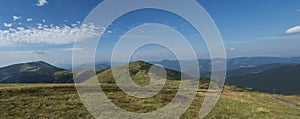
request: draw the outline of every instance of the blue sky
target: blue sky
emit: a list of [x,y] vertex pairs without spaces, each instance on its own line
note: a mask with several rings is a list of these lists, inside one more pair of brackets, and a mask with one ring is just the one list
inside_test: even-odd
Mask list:
[[[4,0],[0,0],[0,54],[3,58],[0,59],[0,66],[4,66],[15,63],[42,60],[47,61],[53,64],[67,64],[71,63],[73,42],[76,34],[79,29],[84,29],[86,36],[82,38],[83,41],[93,39],[95,35],[106,28],[92,24],[84,24],[84,27],[80,27],[81,23],[91,10],[99,4],[102,0]],[[300,44],[300,0],[271,0],[267,1],[261,0],[197,0],[207,11],[213,19],[218,27],[223,37],[227,54],[228,57],[257,56],[264,56],[287,57],[300,56],[299,50]],[[146,23],[158,23],[170,26],[179,31],[189,39],[199,58],[209,58],[208,52],[202,39],[187,22],[176,15],[157,10],[141,10],[124,15],[119,19],[110,27],[106,29],[105,37],[101,41],[97,50],[97,60],[103,61],[108,60],[114,45],[118,40],[120,35],[126,32],[131,28]],[[166,49],[158,46],[151,45],[140,49],[134,54],[133,59],[153,60],[172,59],[176,57]],[[147,34],[142,34],[150,36],[157,34],[156,30],[160,30],[163,28],[146,28]],[[173,34],[166,31],[157,36],[172,38]],[[134,37],[131,39],[146,39],[145,37]],[[132,36],[142,35],[137,33],[130,34]],[[182,54],[186,54],[189,51],[182,50]],[[77,51],[85,50],[78,48]],[[122,4],[126,5],[126,1]],[[108,13],[115,11],[107,11]]]

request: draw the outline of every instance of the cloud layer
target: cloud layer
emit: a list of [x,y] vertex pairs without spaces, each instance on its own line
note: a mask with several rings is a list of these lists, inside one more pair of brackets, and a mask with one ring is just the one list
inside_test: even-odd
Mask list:
[[294,27],[290,28],[284,32],[286,33],[284,34],[289,34],[300,33],[300,26],[296,26]]
[[83,34],[78,37],[79,40],[85,40],[90,39],[95,37],[105,29],[103,28],[95,25],[91,23],[87,24],[82,24],[82,26],[79,26],[79,24],[74,24],[70,26],[61,26],[45,25],[39,24],[38,23],[36,27],[31,27],[25,28],[23,27],[11,28],[11,24],[5,23],[4,25],[9,28],[6,30],[0,30],[0,46],[20,45],[29,44],[35,44],[40,45],[38,44],[53,45],[59,45],[72,44],[76,38],[78,31],[82,30],[81,31],[82,33]]
[[234,51],[236,49],[234,48],[229,48],[229,51]]

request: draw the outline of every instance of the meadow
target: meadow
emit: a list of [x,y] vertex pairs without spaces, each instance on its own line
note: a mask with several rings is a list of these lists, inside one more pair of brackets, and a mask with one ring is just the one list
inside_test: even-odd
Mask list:
[[[94,118],[87,110],[81,102],[76,90],[73,84],[0,84],[0,112],[0,118],[77,118],[92,119]],[[226,119],[255,118],[278,119],[293,119],[300,118],[300,110],[296,108],[281,103],[273,99],[272,96],[292,103],[299,106],[300,96],[291,96],[275,95],[251,91],[235,86],[226,85],[220,99],[212,111],[204,118],[211,119]],[[172,90],[167,90],[163,89],[160,93],[152,98],[142,99],[134,99],[118,89],[114,90],[111,89],[116,87],[111,84],[102,84],[103,89],[111,101],[125,110],[133,112],[140,112],[140,113],[152,111],[161,108],[171,101],[176,94],[176,89]],[[198,113],[206,92],[200,91],[197,95],[191,106],[189,108],[181,117],[183,119],[191,119],[198,118]]]

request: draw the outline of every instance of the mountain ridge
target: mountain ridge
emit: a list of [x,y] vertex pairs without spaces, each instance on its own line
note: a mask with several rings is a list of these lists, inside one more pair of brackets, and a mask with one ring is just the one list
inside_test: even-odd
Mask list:
[[39,61],[35,62],[32,62],[16,64],[0,68],[0,83],[72,83],[73,81],[71,72],[60,68],[58,68],[50,64],[43,61]]
[[227,78],[226,83],[234,85],[250,88],[254,90],[262,92],[279,94],[290,95],[300,95],[300,86],[299,88],[300,82],[300,64],[293,64],[289,65],[284,65],[264,70],[265,71],[257,72],[251,72],[242,74],[238,74],[230,76]]

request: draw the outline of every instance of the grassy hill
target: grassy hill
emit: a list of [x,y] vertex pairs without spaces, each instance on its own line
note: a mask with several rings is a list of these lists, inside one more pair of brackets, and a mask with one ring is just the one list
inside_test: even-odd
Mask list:
[[[129,73],[133,81],[139,85],[146,85],[150,83],[150,78],[149,74],[151,73],[149,69],[153,66],[158,68],[160,67],[143,61],[135,61],[137,62],[132,62],[127,65],[123,65],[118,66],[107,69],[97,74],[98,79],[100,83],[115,83],[115,79],[113,76],[112,72],[112,68],[114,68],[119,71],[121,69],[125,69],[128,65],[129,72],[122,71],[118,72],[117,73],[116,75],[120,76],[126,74],[124,73]],[[180,80],[180,77],[183,76],[183,79],[191,79],[193,78],[189,76],[180,72],[168,69],[165,69],[167,76],[166,78],[169,80]],[[163,77],[161,73],[160,75],[161,72],[154,72],[156,76],[161,77]]]
[[73,81],[71,72],[63,69],[58,68],[47,63],[42,61],[38,61],[40,62],[34,62],[18,64],[13,65],[1,68],[0,69],[0,83],[72,83]]

